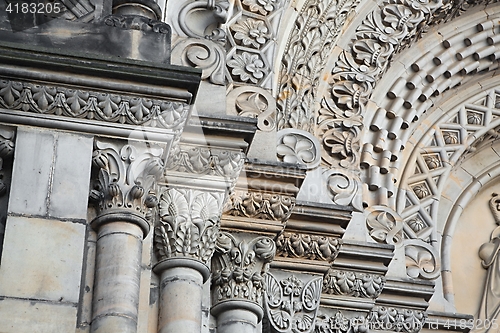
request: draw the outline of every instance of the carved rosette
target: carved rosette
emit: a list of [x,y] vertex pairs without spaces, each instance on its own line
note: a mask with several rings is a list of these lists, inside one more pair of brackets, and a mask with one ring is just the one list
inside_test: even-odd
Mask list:
[[216,240],[219,230],[221,206],[223,199],[223,193],[209,192],[187,189],[178,189],[170,188],[163,191],[160,197],[158,206],[159,214],[159,220],[155,226],[154,239],[154,247],[157,258],[159,262],[173,257],[190,258],[197,260],[207,265],[210,261],[215,248]]
[[280,221],[284,222],[288,219],[296,202],[295,198],[287,195],[273,194],[261,192],[247,192],[237,191],[232,194],[227,207],[227,213],[236,216],[242,216],[252,218],[270,220]]
[[264,275],[268,270],[269,263],[273,260],[275,254],[276,248],[274,241],[267,237],[261,236],[248,241],[242,240],[238,240],[232,235],[226,232],[220,232],[217,238],[216,247],[216,253],[212,262],[212,286],[214,287],[213,298],[214,305],[226,300],[244,300],[256,303],[261,306],[262,295],[264,283]]
[[96,141],[92,158],[92,163],[95,170],[95,177],[89,197],[97,202],[98,216],[95,221],[106,214],[125,212],[132,213],[140,218],[144,219],[147,212],[158,203],[154,191],[156,182],[163,172],[164,164],[161,158],[163,149],[158,146],[143,149],[131,144],[122,145],[103,141]]
[[293,275],[283,280],[279,281],[271,274],[267,274],[265,278],[266,289],[265,296],[265,305],[268,318],[272,327],[275,332],[286,333],[290,332],[297,333],[309,333],[314,331],[316,316],[320,301],[321,293],[322,278],[313,278],[305,283]]
[[371,237],[378,242],[390,244],[399,244],[403,239],[403,235],[402,231],[403,227],[403,221],[399,214],[388,207],[382,206],[372,206],[366,220],[366,224],[368,228]]
[[381,293],[385,284],[385,277],[380,275],[361,273],[357,273],[349,271],[342,271],[330,269],[324,277],[323,288],[323,292],[327,294],[347,296],[376,299]]
[[277,240],[277,256],[299,258],[313,260],[319,260],[331,262],[337,257],[342,243],[342,239],[331,237],[293,233],[282,233]]

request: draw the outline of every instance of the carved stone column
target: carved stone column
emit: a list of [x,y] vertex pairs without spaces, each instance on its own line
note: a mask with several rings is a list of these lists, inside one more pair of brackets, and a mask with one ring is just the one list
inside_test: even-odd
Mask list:
[[148,211],[157,204],[157,199],[151,191],[163,170],[163,163],[160,157],[163,151],[160,147],[140,148],[130,144],[121,144],[113,142],[96,141],[92,160],[95,171],[95,185],[90,197],[98,202],[97,215],[90,224],[97,232],[97,246],[91,332],[108,333],[119,333],[137,332],[137,324],[140,278],[140,267],[142,251],[142,240],[148,233],[150,228],[146,216]]
[[216,253],[212,262],[212,271],[213,301],[212,314],[217,317],[217,333],[256,333],[258,324],[263,317],[262,298],[264,278],[263,274],[267,272],[269,264],[273,259],[276,251],[275,243],[271,238],[262,236],[246,240],[239,240],[229,233],[223,232],[217,237]]

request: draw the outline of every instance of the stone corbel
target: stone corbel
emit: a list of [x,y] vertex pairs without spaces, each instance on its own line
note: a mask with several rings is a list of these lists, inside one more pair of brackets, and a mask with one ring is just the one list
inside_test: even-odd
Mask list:
[[212,262],[212,293],[213,303],[212,312],[217,318],[218,332],[232,332],[239,331],[238,325],[244,325],[248,330],[239,329],[245,332],[254,332],[263,315],[262,302],[262,296],[264,288],[265,275],[275,254],[276,246],[273,240],[264,236],[242,239],[226,232],[222,232],[218,235],[216,246],[216,253]]

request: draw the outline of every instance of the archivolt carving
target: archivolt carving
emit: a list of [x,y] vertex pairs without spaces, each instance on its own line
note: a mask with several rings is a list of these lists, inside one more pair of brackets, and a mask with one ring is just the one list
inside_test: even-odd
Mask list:
[[331,237],[312,235],[293,233],[283,233],[276,239],[277,249],[277,256],[300,258],[312,260],[321,260],[331,262],[333,262],[338,255],[342,243],[342,239]]
[[194,190],[169,188],[162,192],[158,206],[160,220],[158,222],[155,228],[154,239],[154,244],[155,252],[159,261],[173,257],[189,257],[197,259],[208,265],[215,248],[215,244],[219,229],[221,209],[223,198],[223,193],[211,193]]
[[212,263],[212,283],[215,287],[214,298],[214,304],[224,300],[237,298],[244,299],[254,302],[260,305],[262,300],[262,295],[264,284],[264,275],[269,269],[269,264],[273,259],[275,254],[276,248],[274,241],[267,237],[261,236],[248,241],[242,241],[238,240],[231,234],[225,232],[218,234],[216,249],[216,255]]
[[398,213],[387,207],[383,206],[374,206],[370,207],[370,211],[366,219],[366,223],[371,237],[378,242],[382,243],[393,244],[400,243],[403,239],[402,228],[403,230],[403,222]]
[[202,70],[202,79],[208,79],[212,84],[221,85],[225,85],[225,76],[224,72],[225,62],[225,52],[221,46],[209,40],[192,38],[186,38],[174,45],[172,49],[172,58],[180,59],[182,65],[191,66]]
[[329,294],[376,299],[380,294],[385,284],[385,276],[363,273],[357,273],[349,271],[342,271],[330,269],[324,277],[323,286],[323,292]]
[[277,132],[277,155],[283,162],[292,163],[298,163],[305,164],[310,170],[320,164],[320,146],[318,140],[313,136],[307,132],[294,129],[285,129]]
[[7,109],[44,114],[49,114],[74,118],[80,118],[95,119],[108,122],[157,127],[175,130],[180,130],[189,113],[189,106],[185,103],[162,100],[151,99],[79,89],[73,89],[61,87],[6,80],[0,80],[0,106]]
[[316,314],[319,306],[321,291],[322,278],[314,278],[306,283],[303,282],[293,275],[283,280],[279,281],[271,274],[267,274],[265,277],[266,290],[265,295],[265,302],[267,314],[271,324],[275,331],[282,333],[290,332],[297,333],[312,333],[315,327]]
[[440,261],[437,252],[430,244],[418,239],[408,240],[404,241],[406,261],[406,271],[408,276],[413,278],[434,279],[440,275]]
[[239,87],[231,91],[227,96],[228,108],[233,109],[235,113],[241,116],[257,118],[258,122],[258,129],[266,132],[274,130],[276,127],[276,104],[275,100],[271,94],[262,88],[250,86],[242,86],[244,87]]

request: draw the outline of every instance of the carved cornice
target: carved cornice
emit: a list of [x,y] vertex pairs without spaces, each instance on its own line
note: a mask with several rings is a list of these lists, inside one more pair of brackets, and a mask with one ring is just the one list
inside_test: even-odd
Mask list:
[[266,289],[265,296],[265,303],[267,315],[274,332],[286,333],[290,332],[297,333],[309,333],[314,331],[316,316],[320,301],[322,278],[313,278],[305,282],[293,275],[279,281],[271,274],[267,274],[265,278]]
[[161,158],[163,151],[162,147],[156,146],[148,148],[139,147],[132,144],[122,144],[118,142],[109,142],[96,140],[94,144],[94,152],[92,158],[92,163],[94,170],[93,184],[90,194],[90,198],[97,203],[97,216],[92,222],[94,228],[98,228],[102,223],[112,222],[108,217],[114,214],[129,214],[132,222],[138,219],[138,223],[144,230],[146,235],[149,228],[145,222],[146,215],[157,203],[157,199],[153,191],[157,181],[163,172],[164,164]]
[[159,262],[173,257],[191,258],[208,265],[216,246],[216,240],[219,230],[221,209],[224,193],[202,191],[190,189],[181,189],[169,188],[162,191],[158,205],[159,219],[156,224],[154,236],[154,249]]
[[338,255],[342,243],[342,239],[331,237],[285,232],[278,237],[276,242],[277,244],[277,255],[283,257],[288,257],[312,260],[318,260],[332,262]]
[[264,275],[268,270],[269,263],[273,260],[275,254],[276,248],[274,241],[268,237],[260,236],[247,241],[245,240],[239,240],[234,236],[226,232],[222,232],[217,236],[216,253],[212,262],[212,284],[215,288],[213,294],[213,304],[216,305],[225,300],[231,300],[238,299],[250,301],[261,305],[264,282]]
[[137,125],[167,129],[180,132],[188,116],[190,109],[187,103],[136,97],[131,95],[111,94],[107,92],[83,89],[67,88],[62,86],[48,85],[3,79],[0,83],[0,107],[12,110],[16,110],[38,114],[48,114],[58,116],[103,121],[112,123]]
[[334,295],[350,296],[355,297],[376,299],[381,293],[384,287],[386,281],[384,276],[380,275],[364,273],[360,273],[349,271],[343,271],[332,269],[330,269],[325,276],[323,282],[323,293]]

